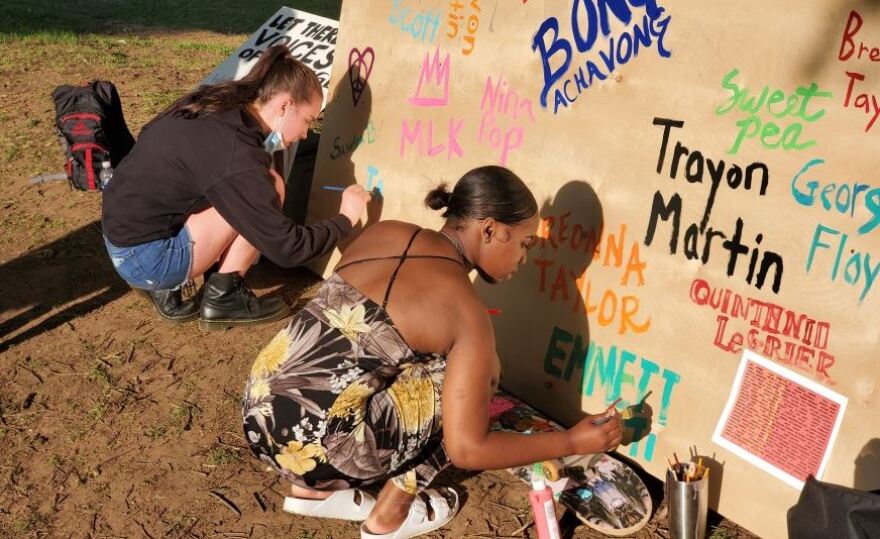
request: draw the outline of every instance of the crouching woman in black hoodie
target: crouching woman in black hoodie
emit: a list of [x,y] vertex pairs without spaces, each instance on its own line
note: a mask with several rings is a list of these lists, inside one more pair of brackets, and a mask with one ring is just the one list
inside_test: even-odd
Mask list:
[[[268,322],[285,317],[289,310],[281,298],[257,298],[244,282],[244,275],[260,253],[282,267],[294,267],[326,253],[353,230],[371,195],[355,184],[343,192],[338,216],[301,227],[282,213],[284,186],[282,178],[272,169],[272,154],[305,137],[308,126],[320,112],[322,97],[320,84],[314,72],[297,60],[282,45],[268,49],[244,79],[203,86],[179,100],[144,127],[132,151],[118,167],[103,196],[103,230],[106,247],[118,274],[137,290],[145,291],[162,317],[175,323],[199,318],[202,329],[217,329],[236,325]],[[208,272],[200,307],[182,299],[180,287],[189,280]]]

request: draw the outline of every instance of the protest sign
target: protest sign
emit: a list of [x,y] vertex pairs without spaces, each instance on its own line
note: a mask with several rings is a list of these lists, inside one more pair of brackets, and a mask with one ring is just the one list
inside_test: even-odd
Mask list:
[[266,49],[275,45],[285,45],[291,52],[293,56],[308,65],[317,75],[322,85],[324,101],[322,108],[326,103],[338,27],[338,21],[283,6],[256,31],[229,57],[200,83],[209,84],[231,79],[238,79],[246,75]]

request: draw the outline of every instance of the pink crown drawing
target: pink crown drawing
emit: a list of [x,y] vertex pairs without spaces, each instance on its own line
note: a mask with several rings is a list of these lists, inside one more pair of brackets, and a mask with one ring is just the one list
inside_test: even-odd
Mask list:
[[439,47],[435,51],[432,60],[429,51],[425,53],[415,93],[408,101],[412,105],[424,107],[431,107],[444,106],[448,103],[449,93],[450,56],[448,52],[442,62],[440,58],[440,52]]

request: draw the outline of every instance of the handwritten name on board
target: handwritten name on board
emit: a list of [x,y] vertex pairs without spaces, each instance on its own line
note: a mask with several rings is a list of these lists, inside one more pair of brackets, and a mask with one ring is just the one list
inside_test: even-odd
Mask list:
[[[637,415],[643,412],[642,405],[649,393],[658,390],[660,397],[660,407],[657,422],[660,427],[668,426],[673,391],[682,380],[681,374],[618,344],[601,344],[584,335],[570,332],[558,326],[553,326],[544,358],[543,372],[554,378],[566,381],[578,380],[580,394],[585,396],[604,395],[605,404],[619,403],[621,408],[633,408]],[[624,421],[624,429],[629,430],[632,441],[628,447],[630,456],[643,458],[647,461],[653,460],[657,434],[651,431],[649,423],[638,416]],[[644,447],[637,441],[643,438],[645,442]]]
[[[652,123],[664,127],[656,171],[659,175],[664,173],[667,153],[672,153],[668,171],[669,178],[674,181],[681,168],[687,183],[710,182],[709,191],[701,222],[686,226],[681,244],[684,256],[689,260],[700,260],[704,265],[710,262],[713,242],[728,252],[727,263],[727,277],[733,277],[736,273],[739,257],[746,254],[749,260],[745,281],[761,290],[768,277],[772,276],[772,292],[779,294],[783,272],[783,259],[780,254],[768,250],[760,251],[759,247],[764,237],[764,232],[757,232],[753,242],[743,242],[744,220],[737,217],[732,234],[709,225],[711,212],[720,186],[725,185],[732,190],[752,191],[753,185],[759,198],[765,196],[770,179],[769,169],[765,163],[754,162],[744,168],[734,164],[730,165],[726,173],[724,160],[708,158],[698,150],[692,150],[679,142],[668,152],[671,129],[682,129],[685,122],[656,117]],[[649,247],[654,240],[659,221],[669,224],[670,231],[669,254],[676,254],[679,244],[679,233],[681,228],[682,198],[677,192],[667,200],[659,188],[654,194],[644,244]],[[740,263],[739,276],[745,263]]]
[[[815,265],[824,268],[820,271],[829,276],[832,282],[837,281],[839,276],[847,284],[860,290],[859,299],[860,304],[870,291],[880,271],[880,258],[865,241],[880,222],[880,188],[857,180],[838,182],[824,178],[825,170],[812,170],[825,163],[825,159],[813,158],[805,164],[793,178],[791,184],[791,194],[798,204],[805,207],[815,207],[831,212],[850,216],[859,225],[854,236],[848,231],[818,223],[812,236],[806,261],[806,270],[809,274]],[[851,234],[853,242],[848,244]]]
[[[672,17],[654,0],[605,0],[597,2],[590,0],[572,0],[570,12],[546,18],[534,34],[531,49],[540,56],[544,83],[540,95],[540,105],[548,109],[548,102],[552,99],[554,115],[574,102],[597,82],[605,80],[619,68],[638,56],[640,48],[648,49],[653,45],[661,58],[669,58],[672,53],[662,43]],[[615,20],[626,27],[619,34],[612,35],[611,23]],[[597,37],[600,29],[602,38]]]
[[[861,39],[860,32],[864,24],[864,20],[858,11],[852,10],[849,15],[841,40],[838,58],[841,62],[863,63],[868,61],[873,63],[880,61],[880,46],[868,46]],[[843,104],[845,108],[851,108],[859,109],[865,113],[868,118],[865,128],[865,132],[869,132],[875,124],[880,114],[880,98],[875,94],[864,91],[868,84],[865,73],[849,67],[845,72],[848,79],[847,89]]]
[[716,311],[716,329],[712,342],[714,346],[729,353],[740,354],[745,348],[761,353],[765,357],[786,364],[803,371],[827,384],[835,384],[828,370],[836,363],[835,357],[828,349],[831,323],[775,303],[742,295],[730,289],[714,286],[705,279],[697,278],[692,281],[689,296],[692,304]]

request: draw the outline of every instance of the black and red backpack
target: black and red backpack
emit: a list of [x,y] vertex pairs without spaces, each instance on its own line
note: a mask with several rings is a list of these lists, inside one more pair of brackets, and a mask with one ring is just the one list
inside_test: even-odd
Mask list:
[[56,115],[56,125],[65,148],[66,158],[65,170],[71,186],[79,190],[96,191],[101,190],[99,176],[103,161],[109,160],[115,168],[129,152],[135,141],[125,122],[118,92],[110,81],[92,81],[82,86],[60,85],[52,93]]

